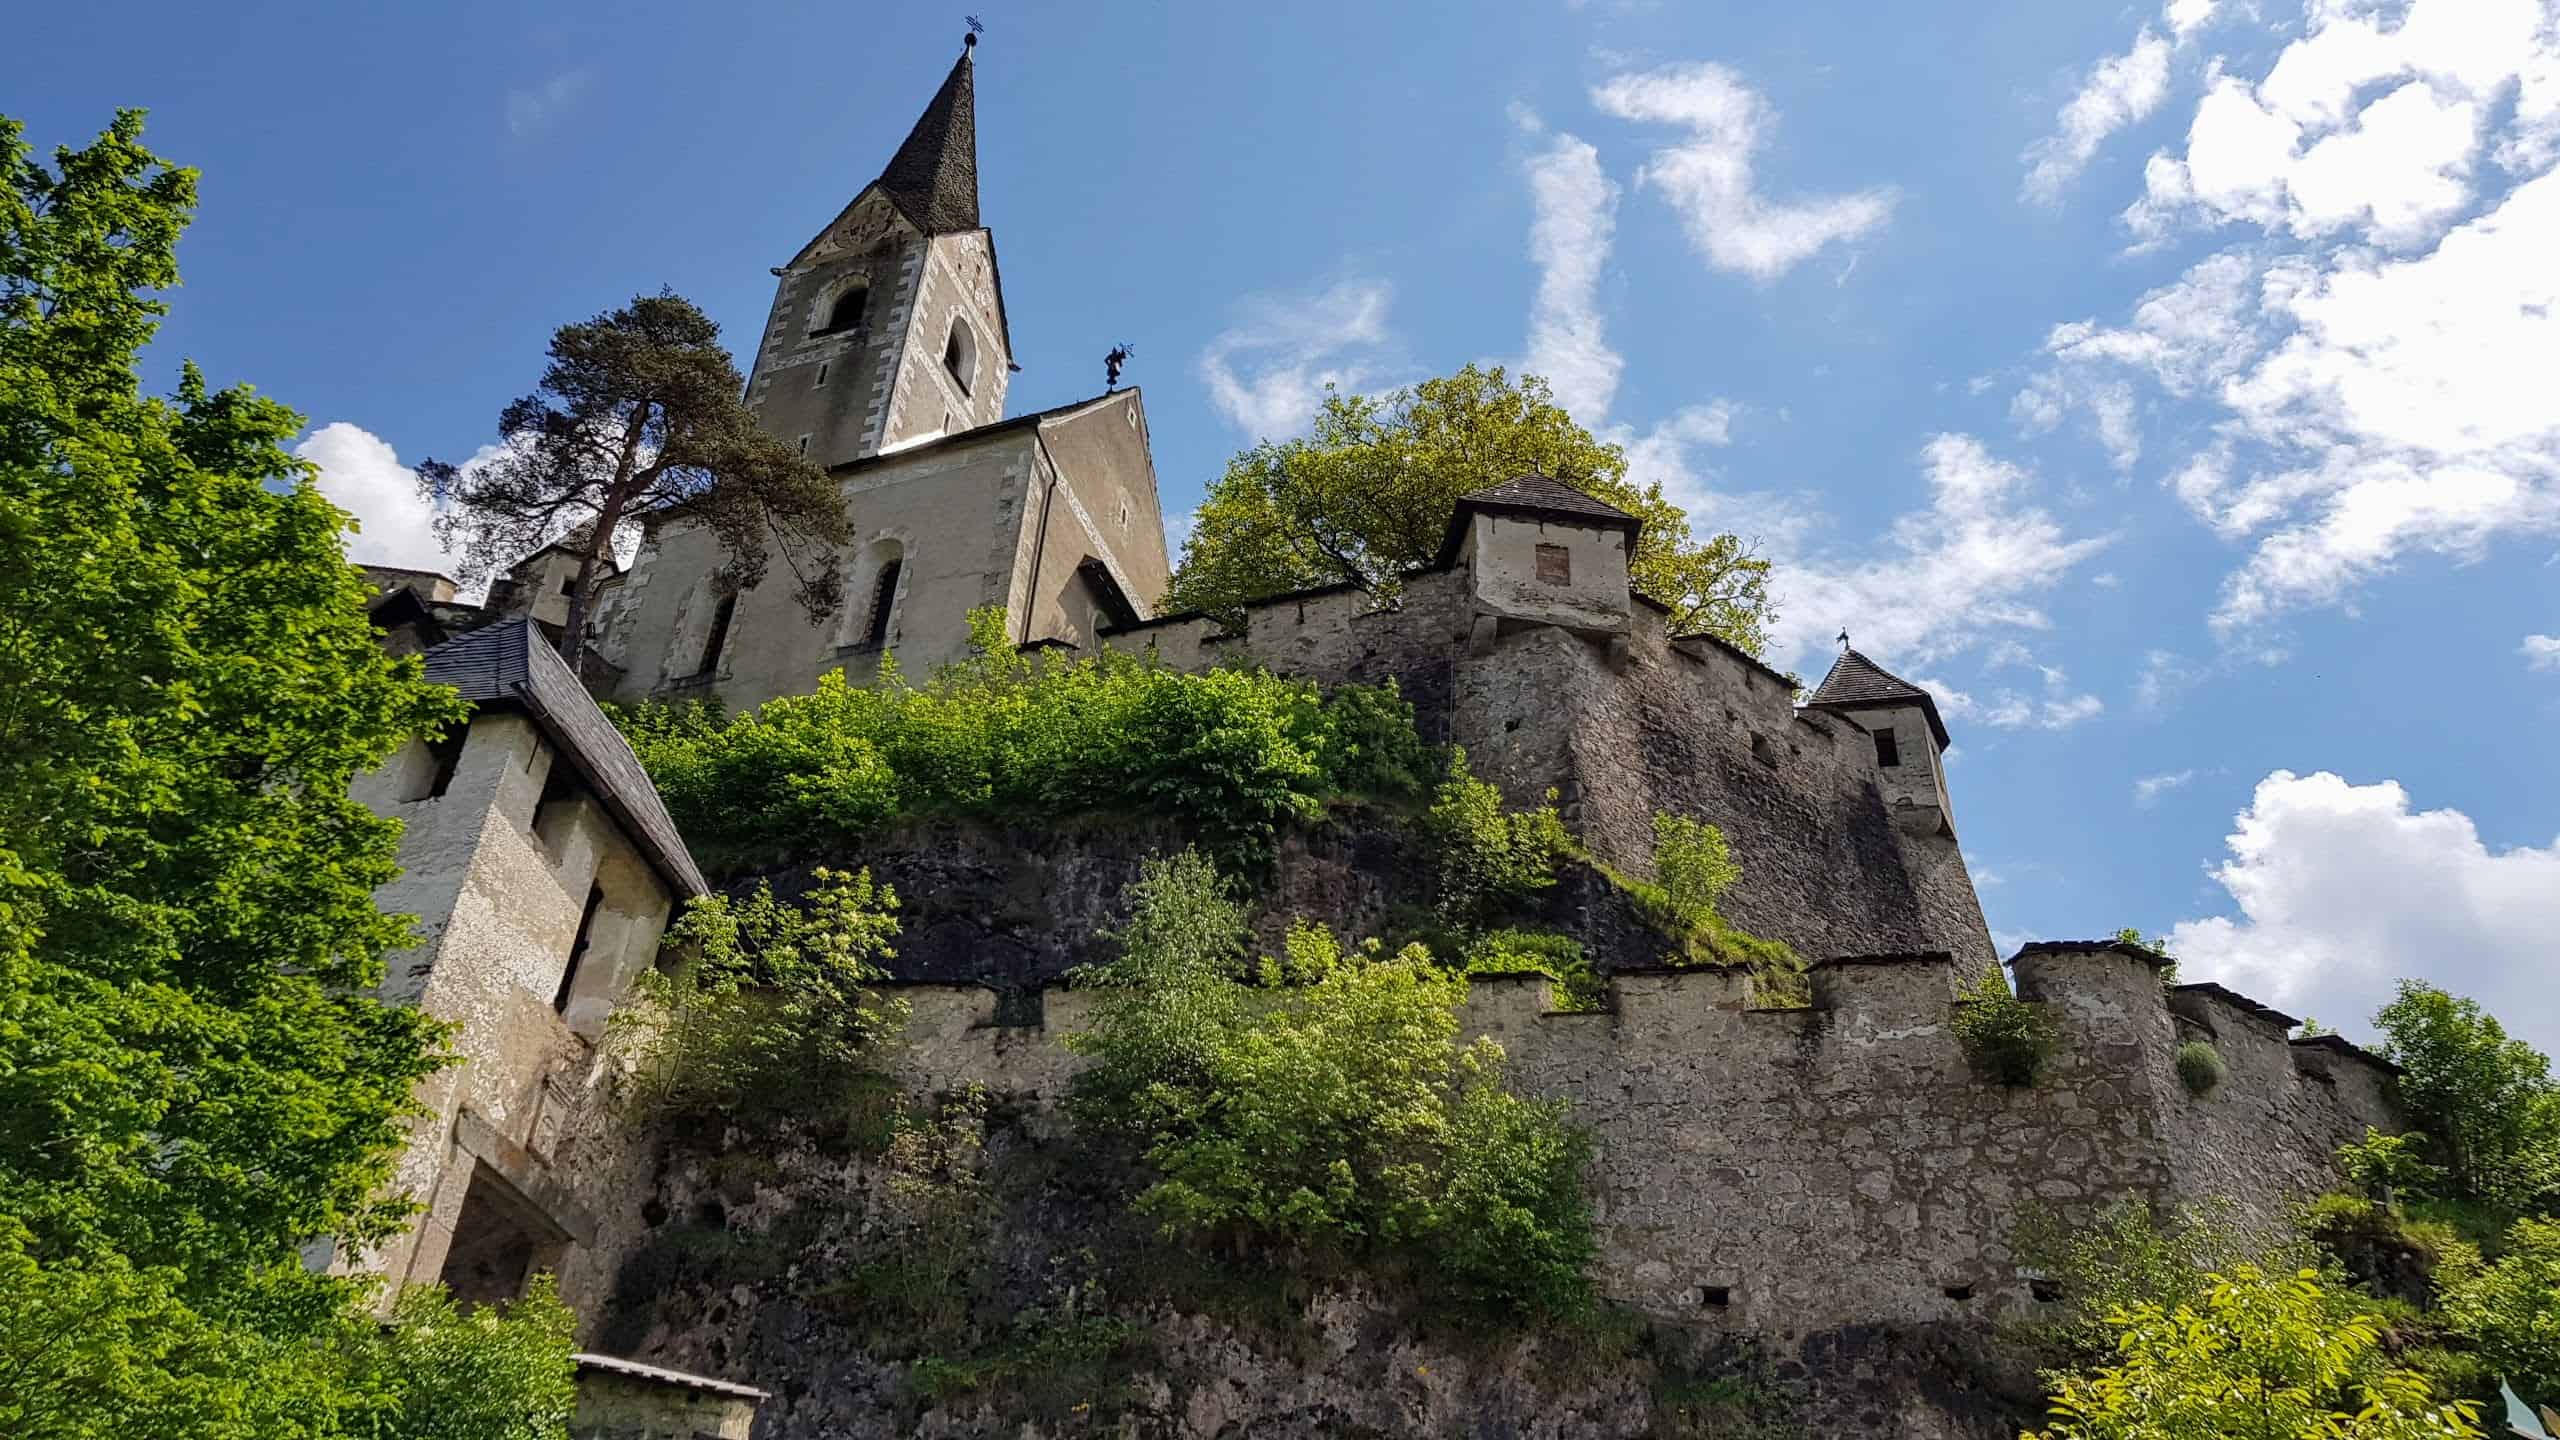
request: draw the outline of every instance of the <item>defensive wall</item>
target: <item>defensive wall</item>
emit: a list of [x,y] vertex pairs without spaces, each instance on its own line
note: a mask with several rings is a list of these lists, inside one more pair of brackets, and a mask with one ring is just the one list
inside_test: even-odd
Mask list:
[[[2096,942],[2030,945],[2013,960],[2017,988],[2053,1022],[2058,1047],[2034,1085],[2011,1089],[1975,1075],[1954,1036],[1956,961],[1943,952],[1837,958],[1815,964],[1810,1009],[1751,1009],[1739,970],[1620,969],[1599,1012],[1557,1013],[1542,977],[1478,977],[1462,1017],[1465,1034],[1496,1039],[1522,1094],[1566,1100],[1593,1136],[1603,1292],[1652,1314],[1786,1336],[1841,1326],[1979,1320],[2026,1315],[2051,1294],[2018,1255],[2019,1227],[2038,1211],[2077,1226],[2127,1194],[2165,1205],[2226,1201],[2242,1221],[2277,1222],[2292,1203],[2335,1184],[2334,1150],[2373,1127],[2396,1129],[2386,1064],[2333,1037],[2290,1041],[2248,1002],[2214,986],[2163,990],[2156,957],[2133,946]],[[1081,1063],[1059,1040],[1088,1023],[1090,996],[1071,989],[1047,991],[1038,1024],[999,1024],[994,993],[976,986],[901,985],[911,1010],[898,1067],[904,1084],[933,1092],[973,1085],[1054,1104]],[[2228,1077],[2208,1094],[2190,1095],[2173,1070],[2175,1048],[2207,1025]]]
[[[1409,576],[1393,609],[1348,586],[1297,593],[1250,607],[1241,632],[1203,615],[1178,616],[1104,633],[1104,643],[1188,670],[1251,663],[1329,684],[1396,680],[1427,739],[1463,745],[1477,774],[1500,785],[1513,805],[1534,805],[1552,788],[1565,821],[1600,860],[1650,877],[1656,811],[1707,820],[1724,830],[1743,874],[1722,905],[1736,925],[1811,955],[1946,950],[1974,968],[1993,958],[1993,947],[1956,838],[1898,830],[1884,797],[1868,735],[1850,722],[1795,708],[1796,680],[1715,639],[1667,637],[1660,608],[1634,596],[1616,629],[1490,613],[1482,572],[1454,566]],[[1592,536],[1559,525],[1549,532],[1587,546]]]

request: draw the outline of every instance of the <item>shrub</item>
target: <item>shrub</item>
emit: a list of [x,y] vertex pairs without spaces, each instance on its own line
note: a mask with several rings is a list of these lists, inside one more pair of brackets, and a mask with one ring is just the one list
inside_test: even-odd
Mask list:
[[1955,1034],[1971,1066],[1983,1077],[2011,1087],[2031,1086],[2056,1043],[2049,1022],[2038,1008],[2015,997],[1998,962],[1993,962],[1971,983],[1961,987],[1954,1022]]
[[976,654],[914,687],[885,661],[871,688],[856,688],[834,671],[813,694],[782,697],[732,719],[713,711],[642,705],[616,716],[687,837],[710,864],[728,871],[797,849],[853,842],[898,819],[947,815],[1022,822],[1090,814],[1164,816],[1192,823],[1219,852],[1241,859],[1262,854],[1282,826],[1314,819],[1330,799],[1420,797],[1432,772],[1431,753],[1414,731],[1411,708],[1390,685],[1333,689],[1253,671],[1177,672],[1152,660],[1108,651],[1080,659],[1020,657],[1004,640],[1000,613],[975,613]]
[[2193,1303],[2203,1294],[2210,1274],[2250,1262],[2272,1271],[2291,1272],[2315,1261],[2318,1252],[2300,1241],[2273,1245],[2241,1226],[2228,1202],[2165,1213],[2129,1196],[2112,1204],[2091,1227],[2063,1228],[2049,1212],[2035,1212],[2021,1228],[2017,1243],[2022,1262],[2056,1284],[2063,1304],[2057,1319],[2030,1327],[2032,1335],[2079,1361],[2093,1361],[2103,1355],[2113,1336],[2103,1323],[2109,1315],[2147,1304],[2169,1310]]
[[1754,1003],[1767,1008],[1801,1008],[1811,1002],[1803,961],[1787,945],[1748,934],[1728,922],[1717,908],[1722,895],[1741,875],[1720,830],[1712,825],[1657,812],[1654,818],[1658,882],[1639,881],[1604,865],[1596,867],[1660,930],[1674,938],[1676,947],[1669,958],[1676,963],[1744,965],[1752,973]]
[[1554,806],[1555,791],[1548,791],[1545,805],[1530,811],[1508,811],[1498,788],[1471,775],[1463,748],[1454,748],[1425,820],[1425,830],[1437,848],[1437,906],[1444,920],[1462,927],[1477,926],[1521,905],[1555,883],[1556,863],[1574,848]]
[[2104,1322],[2116,1333],[2114,1362],[2089,1375],[2058,1375],[2052,1398],[2053,1428],[2038,1440],[2127,1440],[2156,1436],[2332,1437],[2336,1440],[2412,1440],[2474,1436],[2478,1407],[2468,1401],[2437,1405],[2431,1381],[2414,1371],[2392,1367],[2383,1346],[2384,1324],[2307,1270],[2285,1277],[2243,1263],[2208,1279],[2201,1296],[2172,1308],[2144,1302],[2113,1313]]
[[1520,1102],[1500,1089],[1501,1052],[1489,1042],[1459,1047],[1457,1013],[1467,982],[1416,944],[1389,955],[1373,943],[1346,948],[1319,926],[1293,926],[1282,956],[1246,963],[1242,909],[1207,862],[1190,853],[1146,865],[1118,958],[1077,974],[1097,994],[1092,1027],[1067,1043],[1096,1062],[1078,1076],[1068,1106],[1081,1129],[1132,1138],[1155,1175],[1134,1202],[1170,1235],[1309,1254],[1406,1255],[1462,1299],[1502,1311],[1579,1306],[1592,1239],[1582,1184],[1587,1151],[1556,1108]]
[[633,1097],[643,1110],[665,1118],[801,1112],[843,1103],[868,1070],[872,1051],[905,1021],[905,1002],[885,1000],[869,987],[885,977],[878,964],[898,930],[895,892],[874,885],[867,870],[850,877],[820,868],[802,906],[783,905],[763,882],[743,904],[717,894],[694,901],[665,937],[667,948],[687,952],[672,966],[645,973],[611,1023],[628,1040],[634,1060]]
[[1476,941],[1465,956],[1468,974],[1542,974],[1549,979],[1555,1008],[1561,1012],[1586,1013],[1603,1009],[1606,996],[1606,980],[1591,966],[1582,943],[1567,935],[1508,929],[1488,933]]
[[2181,1081],[2190,1094],[2201,1097],[2218,1087],[2225,1076],[2225,1067],[2214,1047],[2204,1041],[2189,1041],[2180,1046],[2174,1056],[2174,1067]]
[[1740,868],[1733,862],[1727,842],[1718,826],[1659,812],[1654,815],[1656,872],[1668,902],[1675,914],[1694,927],[1715,920],[1722,895],[1740,876]]
[[2363,1142],[2347,1142],[2336,1152],[2340,1167],[2349,1180],[2374,1199],[2394,1201],[2424,1197],[2441,1181],[2442,1171],[2421,1159],[2427,1138],[2414,1132],[2386,1136],[2368,1125]]
[[538,1274],[523,1297],[506,1305],[462,1310],[441,1285],[412,1286],[399,1293],[387,1328],[353,1321],[339,1357],[353,1371],[352,1404],[338,1418],[339,1434],[394,1440],[563,1440],[575,1404],[574,1313],[558,1299],[552,1278]]
[[2526,1219],[2518,1220],[2505,1236],[2505,1254],[2491,1264],[2472,1259],[2445,1267],[2443,1309],[2446,1320],[2475,1346],[2482,1360],[2530,1403],[2560,1408],[2560,1219]]

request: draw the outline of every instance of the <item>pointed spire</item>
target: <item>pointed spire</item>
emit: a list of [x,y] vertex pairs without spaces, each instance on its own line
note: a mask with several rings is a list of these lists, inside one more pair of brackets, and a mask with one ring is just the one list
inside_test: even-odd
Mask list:
[[965,40],[963,53],[877,181],[883,192],[926,234],[944,234],[981,228],[977,187],[972,54],[977,38],[973,32]]
[[1883,669],[1855,649],[1845,649],[1815,691],[1802,702],[1807,709],[1848,711],[1916,704],[1924,710],[1938,745],[1942,750],[1951,742],[1933,698],[1926,690]]

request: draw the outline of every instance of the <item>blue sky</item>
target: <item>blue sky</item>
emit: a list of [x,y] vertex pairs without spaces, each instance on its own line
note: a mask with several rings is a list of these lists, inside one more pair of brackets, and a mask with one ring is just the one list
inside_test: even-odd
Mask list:
[[[1781,663],[1818,677],[1833,633],[1938,692],[1955,735],[1954,798],[1962,838],[2003,941],[2141,928],[2172,936],[2189,970],[2356,1032],[2395,974],[2418,972],[2479,996],[2547,1048],[2560,1047],[2560,393],[2560,17],[2538,0],[2170,0],[2166,5],[1756,6],[1549,0],[1513,5],[1045,6],[978,0],[980,169],[1021,363],[1014,412],[1091,394],[1111,343],[1135,344],[1169,513],[1185,510],[1234,448],[1303,423],[1322,381],[1380,387],[1485,360],[1527,364],[1713,525],[1757,537],[1779,564]],[[430,560],[403,466],[476,450],[505,400],[531,386],[550,329],[665,283],[751,335],[780,264],[877,170],[958,50],[962,9],[799,5],[208,7],[47,7],[23,20],[11,106],[41,145],[93,134],[115,105],[149,106],[154,147],[207,173],[159,366],[187,356],[306,412],[331,493],[367,519],[362,552]]]

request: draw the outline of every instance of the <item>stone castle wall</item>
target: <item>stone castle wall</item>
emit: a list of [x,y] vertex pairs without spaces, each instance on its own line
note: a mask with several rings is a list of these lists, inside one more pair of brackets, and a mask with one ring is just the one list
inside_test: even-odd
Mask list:
[[[2060,1047],[2036,1085],[2011,1090],[1973,1075],[1954,1036],[1954,961],[1944,954],[1838,959],[1816,965],[1812,1009],[1751,1010],[1742,974],[1711,969],[1620,971],[1603,1013],[1554,1013],[1538,978],[1478,978],[1463,1017],[1466,1031],[1501,1043],[1517,1090],[1571,1102],[1573,1119],[1593,1133],[1603,1293],[1654,1315],[1764,1335],[2031,1316],[2039,1302],[2017,1248],[2021,1225],[2038,1212],[2077,1226],[2127,1194],[2165,1205],[2226,1201],[2244,1221],[2276,1222],[2294,1201],[2335,1184],[2334,1149],[2371,1127],[2396,1128],[2382,1066],[2354,1049],[2225,1026],[2216,1043],[2230,1077],[2207,1096],[2188,1095],[2170,1066],[2181,1035],[2150,959],[2126,946],[2033,946],[2016,961],[2018,986],[2055,1022]],[[1057,1038],[1087,1024],[1088,997],[1053,989],[1040,1024],[998,1025],[993,993],[973,986],[901,986],[912,1009],[899,1064],[903,1081],[925,1091],[972,1085],[1053,1104],[1080,1063]]]
[[1254,607],[1240,636],[1201,616],[1178,617],[1105,635],[1105,642],[1188,670],[1252,662],[1329,683],[1398,681],[1428,739],[1464,745],[1478,774],[1500,785],[1513,805],[1533,804],[1552,787],[1569,826],[1600,859],[1638,875],[1652,875],[1652,816],[1659,811],[1710,821],[1723,829],[1744,872],[1722,907],[1741,928],[1786,942],[1808,957],[1939,948],[1975,967],[1993,958],[1992,944],[1955,838],[1904,834],[1893,824],[1869,739],[1848,722],[1796,711],[1793,679],[1713,640],[1666,638],[1659,611],[1637,602],[1627,628],[1616,634],[1483,615],[1468,571],[1455,569],[1412,576],[1392,611],[1350,587],[1292,595]]

